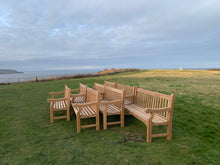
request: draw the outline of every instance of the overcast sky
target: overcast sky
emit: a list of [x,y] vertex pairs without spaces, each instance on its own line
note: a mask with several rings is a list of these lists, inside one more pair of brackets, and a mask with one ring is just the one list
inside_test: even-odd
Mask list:
[[220,0],[186,0],[182,1],[174,0],[85,0],[0,0],[0,69],[15,69],[20,71],[35,70],[90,69],[121,68],[129,68],[131,67],[148,69],[153,68],[211,68],[220,67]]

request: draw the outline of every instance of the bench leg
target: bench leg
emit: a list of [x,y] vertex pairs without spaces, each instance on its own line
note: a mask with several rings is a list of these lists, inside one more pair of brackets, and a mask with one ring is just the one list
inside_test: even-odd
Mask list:
[[171,140],[172,138],[172,123],[169,123],[167,126],[167,140]]
[[52,124],[54,119],[53,118],[53,110],[51,106],[50,108],[50,121]]
[[80,121],[80,117],[79,116],[75,117],[77,118],[77,133],[80,133],[81,132]]
[[146,138],[147,143],[151,143],[152,137],[152,126],[150,122],[147,124],[147,140]]
[[105,111],[103,114],[103,128],[106,129],[107,129],[107,115]]

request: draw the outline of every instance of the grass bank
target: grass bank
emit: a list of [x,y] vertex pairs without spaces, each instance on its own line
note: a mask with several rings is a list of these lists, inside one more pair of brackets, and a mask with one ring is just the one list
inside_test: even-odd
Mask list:
[[[167,70],[148,70],[129,73],[130,72],[98,77],[76,79],[58,80],[46,82],[41,82],[20,84],[0,85],[0,137],[1,141],[0,146],[0,164],[105,164],[208,164],[220,164],[220,95],[220,71],[195,71],[185,70],[181,71]],[[49,115],[49,104],[45,101],[49,97],[48,92],[53,91],[62,91],[65,83],[72,88],[78,88],[79,81],[92,87],[95,81],[103,84],[104,80],[112,81],[116,81],[120,83],[137,86],[143,88],[168,94],[174,93],[176,96],[173,121],[173,137],[172,141],[167,141],[166,138],[153,138],[151,144],[145,143],[146,131],[145,125],[130,115],[125,117],[125,128],[121,128],[117,125],[109,127],[108,130],[103,130],[101,125],[101,130],[97,131],[93,128],[85,129],[79,134],[76,133],[76,120],[75,116],[71,116],[71,121],[61,120],[55,120],[54,124],[50,124]],[[152,131],[163,131],[165,127],[154,127]],[[83,123],[94,122],[91,120],[85,119]]]

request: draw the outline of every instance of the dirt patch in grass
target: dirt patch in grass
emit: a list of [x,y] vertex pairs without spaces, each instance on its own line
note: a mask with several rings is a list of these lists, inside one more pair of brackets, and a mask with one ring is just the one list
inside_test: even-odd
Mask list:
[[125,133],[124,136],[123,141],[119,142],[119,144],[125,143],[128,142],[140,143],[144,143],[145,142],[145,138],[144,135],[140,137],[140,135],[133,134],[127,133]]

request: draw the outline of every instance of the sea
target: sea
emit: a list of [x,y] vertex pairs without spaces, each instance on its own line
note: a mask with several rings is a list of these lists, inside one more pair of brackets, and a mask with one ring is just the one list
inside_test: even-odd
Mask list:
[[36,77],[39,79],[37,80],[45,78],[50,78],[62,76],[71,76],[79,74],[85,74],[96,73],[100,70],[92,70],[94,69],[87,70],[83,69],[85,70],[68,70],[44,71],[27,71],[22,73],[10,74],[0,74],[0,83],[18,83],[26,81],[35,80],[36,80]]

